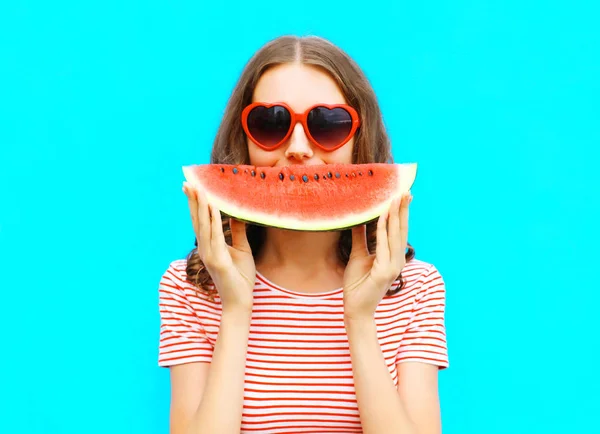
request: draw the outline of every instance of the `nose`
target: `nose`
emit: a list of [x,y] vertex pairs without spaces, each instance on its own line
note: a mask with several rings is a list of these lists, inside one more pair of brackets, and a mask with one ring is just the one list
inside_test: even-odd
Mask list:
[[291,136],[290,137],[288,146],[285,152],[286,158],[292,159],[300,161],[311,158],[313,155],[313,150],[311,146],[310,142],[301,124],[297,123],[295,126]]

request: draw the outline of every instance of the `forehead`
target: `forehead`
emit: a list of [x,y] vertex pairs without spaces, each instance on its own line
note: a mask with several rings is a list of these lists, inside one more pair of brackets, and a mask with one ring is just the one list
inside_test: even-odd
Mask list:
[[284,102],[290,105],[295,111],[302,111],[315,103],[338,104],[347,103],[335,80],[325,71],[315,66],[293,63],[274,66],[265,72],[261,77],[258,82],[253,95],[253,102],[257,101],[269,103],[276,102]]

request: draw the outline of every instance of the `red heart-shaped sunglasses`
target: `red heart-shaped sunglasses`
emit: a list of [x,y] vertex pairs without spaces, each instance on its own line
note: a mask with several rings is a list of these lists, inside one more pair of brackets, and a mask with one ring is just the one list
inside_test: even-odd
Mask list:
[[286,104],[282,102],[268,104],[259,102],[255,102],[245,107],[242,113],[242,122],[243,128],[248,137],[260,147],[268,151],[275,150],[289,138],[297,122],[301,123],[309,140],[324,151],[334,151],[348,142],[355,133],[360,124],[359,116],[355,109],[345,104],[315,104],[302,113],[295,112]]

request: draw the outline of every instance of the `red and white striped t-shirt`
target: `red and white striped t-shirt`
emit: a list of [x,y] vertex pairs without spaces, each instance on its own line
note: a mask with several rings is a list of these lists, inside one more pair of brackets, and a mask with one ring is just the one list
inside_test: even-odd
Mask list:
[[[362,433],[354,390],[348,341],[344,326],[342,289],[315,294],[304,294],[281,288],[257,273],[247,355],[241,433]],[[391,297],[385,297],[378,306],[375,317],[380,345],[393,380],[397,384],[396,363],[415,361],[437,365],[441,369],[449,367],[445,331],[445,284],[434,265],[413,259],[407,263],[402,273],[406,282],[403,291]],[[218,331],[221,312],[218,295],[213,303],[185,280],[185,259],[171,263],[161,280],[159,288],[161,325],[158,364],[163,367],[192,362],[210,362]]]

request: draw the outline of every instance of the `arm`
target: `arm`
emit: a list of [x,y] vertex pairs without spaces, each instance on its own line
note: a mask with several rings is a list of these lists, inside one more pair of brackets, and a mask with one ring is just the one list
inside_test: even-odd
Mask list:
[[352,228],[352,250],[344,275],[344,320],[349,343],[355,389],[362,427],[365,434],[378,434],[383,432],[393,434],[440,434],[440,412],[438,403],[437,374],[440,366],[447,366],[444,318],[445,298],[444,283],[436,268],[431,266],[412,287],[413,297],[413,307],[408,325],[404,333],[395,362],[398,367],[399,387],[395,388],[379,343],[375,318],[377,307],[390,285],[405,268],[408,225],[408,206],[413,197],[409,194],[399,199],[393,200],[388,211],[383,213],[378,220],[376,237],[377,241],[375,255],[371,254],[367,246],[364,226]]
[[438,389],[438,376],[439,368],[437,365],[415,362],[397,363],[398,381],[398,390],[402,401],[415,424],[418,428],[418,433],[442,433],[441,413]]
[[170,367],[171,400],[170,409],[170,434],[186,434],[194,415],[200,404],[205,386],[210,363],[206,362],[191,362]]
[[220,316],[219,332],[214,342],[210,341],[193,303],[198,304],[209,310],[213,309],[213,305],[202,298],[190,299],[192,293],[185,288],[185,269],[181,265],[170,267],[160,280],[159,291],[161,326],[160,337],[159,366],[170,367],[171,387],[170,434],[194,434],[215,432],[219,434],[236,433],[240,432],[247,340],[250,325],[251,309],[234,308],[223,309]]
[[443,279],[436,268],[432,266],[423,275],[415,300],[412,317],[405,331],[396,360],[398,376],[398,389],[395,388],[379,344],[375,320],[371,317],[362,317],[351,320],[346,318],[346,328],[348,336],[358,403],[365,434],[384,432],[396,433],[441,434],[441,421],[438,388],[438,369],[448,367],[446,336],[444,323],[445,311],[445,285]]
[[349,341],[357,400],[364,434],[394,433],[409,434],[441,434],[440,414],[437,385],[438,366],[421,363],[398,363],[399,385],[396,390],[379,345],[375,321],[373,319],[353,320],[348,319],[346,325]]
[[[173,434],[239,434],[242,420],[245,369],[248,338],[252,313],[255,266],[244,223],[230,219],[231,245],[226,243],[223,231],[223,223],[220,211],[208,202],[203,192],[198,192],[193,186],[185,184],[183,189],[187,196],[198,247],[197,253],[210,275],[221,300],[221,314],[218,333],[210,358],[199,360],[210,363],[173,371],[172,393],[173,397],[172,420]],[[195,340],[195,348],[205,345],[206,336],[190,302],[184,315],[176,314],[177,309],[166,299],[163,320],[166,340],[170,334],[186,346]],[[184,339],[179,329],[182,324],[193,324],[191,317],[195,319],[194,333]],[[187,374],[194,380],[192,385],[188,381]]]
[[239,434],[242,414],[245,366],[247,344],[250,322],[250,313],[232,311],[223,313],[211,363],[194,363],[171,367],[171,434],[203,434],[207,433],[224,434]]

